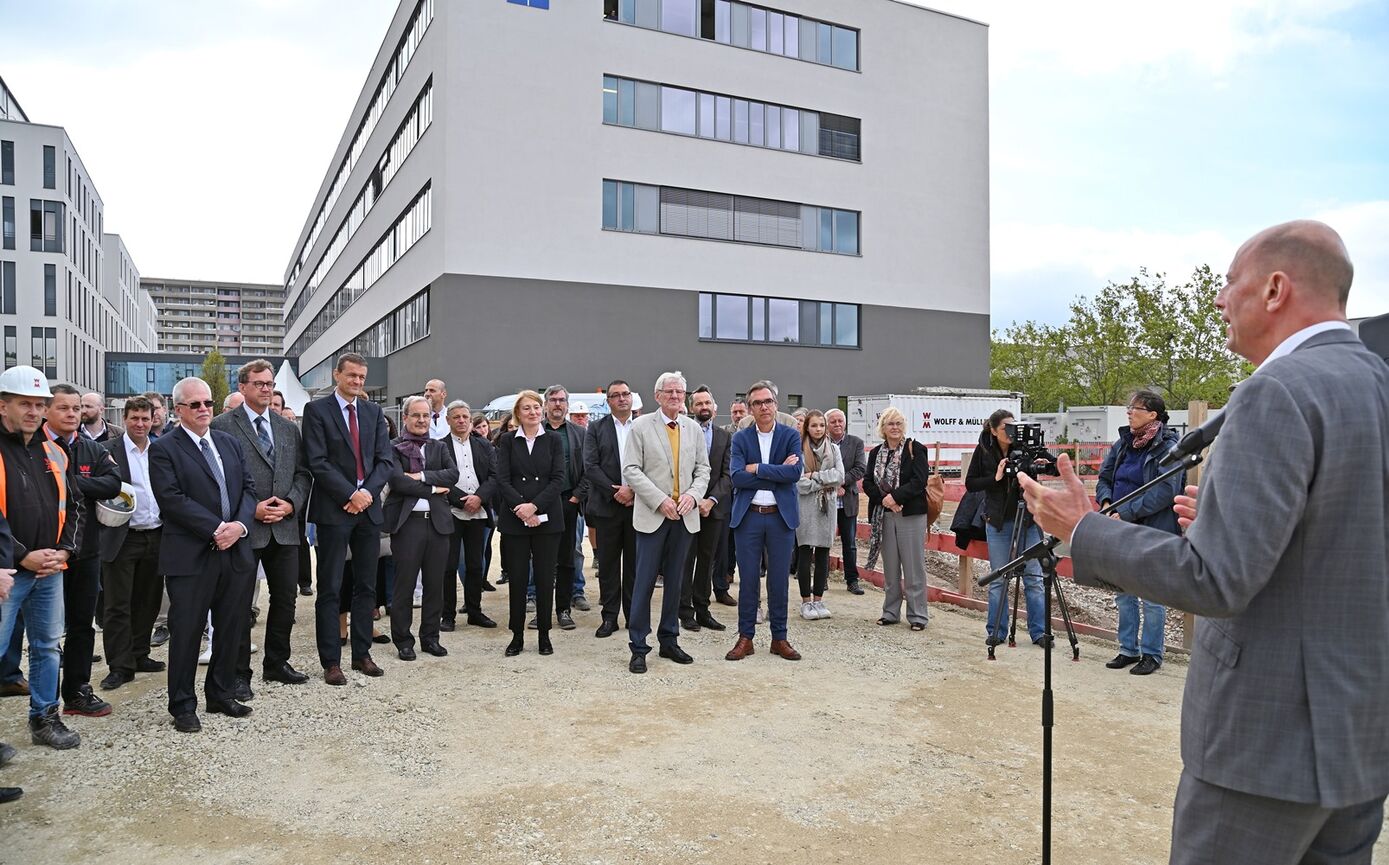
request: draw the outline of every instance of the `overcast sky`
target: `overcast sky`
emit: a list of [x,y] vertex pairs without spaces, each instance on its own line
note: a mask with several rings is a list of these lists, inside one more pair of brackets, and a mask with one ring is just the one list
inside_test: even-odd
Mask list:
[[[1350,315],[1389,313],[1389,4],[1374,0],[1177,0],[1148,4],[1079,0],[1056,3],[942,0],[924,4],[990,24],[993,316],[995,327],[1016,319],[1063,320],[1069,300],[1147,268],[1181,281],[1200,263],[1223,273],[1238,242],[1275,221],[1310,216],[1324,219],[1343,234],[1357,268]],[[106,203],[106,227],[122,235],[143,275],[278,283],[396,5],[388,0],[44,0],[0,0],[0,72],[34,121],[66,126]]]

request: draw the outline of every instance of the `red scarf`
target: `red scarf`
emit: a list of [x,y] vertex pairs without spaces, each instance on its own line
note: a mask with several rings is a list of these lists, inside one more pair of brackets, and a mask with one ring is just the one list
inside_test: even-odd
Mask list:
[[1155,419],[1141,429],[1133,433],[1132,447],[1135,449],[1143,449],[1153,440],[1161,429],[1163,425],[1160,420]]

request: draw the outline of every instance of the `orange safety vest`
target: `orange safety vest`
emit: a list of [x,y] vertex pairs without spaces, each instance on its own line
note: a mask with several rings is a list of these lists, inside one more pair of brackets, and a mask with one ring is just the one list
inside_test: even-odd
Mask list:
[[[68,465],[67,454],[58,443],[46,437],[43,446],[46,456],[46,467],[53,475],[58,491],[58,531],[55,543],[60,542],[65,527],[67,499],[66,473]],[[0,511],[8,517],[7,488],[7,478],[4,460],[0,457]],[[62,568],[67,569],[65,563]]]

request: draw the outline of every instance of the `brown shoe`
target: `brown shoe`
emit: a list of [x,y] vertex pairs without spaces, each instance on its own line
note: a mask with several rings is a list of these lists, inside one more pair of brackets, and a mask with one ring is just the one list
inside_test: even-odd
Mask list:
[[729,592],[723,592],[716,595],[716,599],[719,604],[735,607],[739,604],[737,601]]
[[740,635],[731,650],[726,654],[725,659],[729,661],[737,661],[755,653],[755,648],[751,639],[745,636]]
[[334,686],[345,686],[347,681],[341,667],[337,665],[334,665],[325,669],[324,674],[324,681],[328,684]]
[[772,640],[770,648],[771,653],[790,661],[796,661],[801,660],[802,655],[792,647],[786,639],[780,640]]
[[22,676],[14,682],[8,682],[0,685],[0,697],[23,696],[30,696],[30,688],[28,683]]
[[384,675],[384,671],[378,666],[370,656],[365,656],[361,659],[353,660],[351,666],[353,670],[359,671],[368,676],[375,677],[379,677]]

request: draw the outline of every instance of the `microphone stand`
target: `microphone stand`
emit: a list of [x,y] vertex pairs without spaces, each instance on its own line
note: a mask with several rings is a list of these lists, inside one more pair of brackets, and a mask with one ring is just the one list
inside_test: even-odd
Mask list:
[[[1041,716],[1043,732],[1042,825],[1042,865],[1051,865],[1051,837],[1053,728],[1052,653],[1054,641],[1051,619],[1051,591],[1058,590],[1056,568],[1058,558],[1054,551],[1061,539],[1045,534],[1042,540],[1024,551],[1016,558],[977,580],[978,586],[985,586],[1017,569],[1021,569],[1027,561],[1035,559],[1041,564],[1044,573],[1045,601],[1044,675]],[[1182,455],[1177,463],[1154,479],[1098,511],[1103,515],[1111,514],[1119,507],[1167,480],[1199,465],[1204,460],[1203,451],[1199,450],[1194,453]]]

